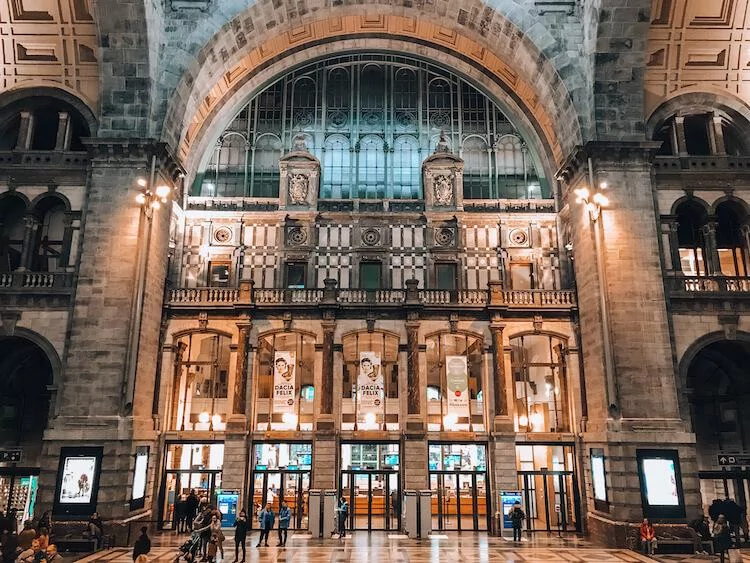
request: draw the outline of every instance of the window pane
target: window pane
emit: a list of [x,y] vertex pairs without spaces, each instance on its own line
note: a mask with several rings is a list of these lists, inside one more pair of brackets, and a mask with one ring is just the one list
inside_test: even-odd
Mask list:
[[289,263],[287,266],[287,288],[304,288],[306,285],[306,264],[302,263]]
[[365,289],[381,289],[381,266],[379,262],[362,262],[360,265],[360,288]]
[[686,275],[696,276],[705,274],[705,270],[703,262],[702,249],[700,248],[680,248],[679,250],[682,272]]
[[437,264],[436,267],[437,289],[446,290],[450,290],[452,291],[456,289],[457,268],[455,264]]
[[211,262],[209,266],[210,275],[209,284],[210,286],[219,287],[224,287],[229,285],[230,277],[230,266],[229,262]]

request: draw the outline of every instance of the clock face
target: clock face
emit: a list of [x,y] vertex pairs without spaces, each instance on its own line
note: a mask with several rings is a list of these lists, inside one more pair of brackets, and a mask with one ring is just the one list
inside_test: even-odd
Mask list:
[[215,240],[220,243],[224,243],[228,242],[231,238],[231,231],[227,228],[220,228],[215,231],[214,236]]

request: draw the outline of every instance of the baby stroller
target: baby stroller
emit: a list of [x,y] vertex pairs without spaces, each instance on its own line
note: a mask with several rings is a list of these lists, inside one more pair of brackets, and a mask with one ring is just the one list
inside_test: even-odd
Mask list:
[[[181,553],[187,563],[194,563],[198,558],[198,554],[201,544],[201,534],[197,532],[193,532],[191,535],[179,549]],[[179,555],[176,561],[179,561],[180,557]]]

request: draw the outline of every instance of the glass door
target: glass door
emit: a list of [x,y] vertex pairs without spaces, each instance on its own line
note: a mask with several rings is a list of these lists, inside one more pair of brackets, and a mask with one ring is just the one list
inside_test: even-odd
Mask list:
[[221,472],[175,472],[166,472],[164,489],[166,496],[161,516],[163,529],[176,529],[174,518],[175,505],[180,499],[185,500],[193,489],[199,498],[206,498],[211,502],[215,502],[214,495],[215,489],[221,486]]
[[346,498],[350,506],[349,523],[349,528],[353,530],[398,530],[400,526],[400,494],[397,472],[389,472],[365,470],[342,471],[340,485],[341,495]]
[[569,472],[523,472],[519,473],[519,484],[523,490],[524,508],[527,514],[527,528],[529,532],[574,532],[578,530],[578,515],[576,485],[574,475]]
[[258,471],[254,472],[251,487],[251,496],[253,504],[253,516],[251,527],[257,528],[257,513],[265,504],[270,502],[275,513],[278,513],[282,499],[286,502],[292,513],[290,524],[291,529],[303,529],[307,527],[308,516],[307,507],[311,473],[307,471]]

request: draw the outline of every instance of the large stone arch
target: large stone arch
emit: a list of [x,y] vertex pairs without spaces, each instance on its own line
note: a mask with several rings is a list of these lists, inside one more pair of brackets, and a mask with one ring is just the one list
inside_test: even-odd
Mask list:
[[[283,67],[281,60],[289,69],[309,59],[313,49],[323,46],[330,55],[333,42],[340,49],[377,49],[386,51],[399,49],[425,57],[427,52],[441,61],[461,62],[465,66],[479,70],[497,86],[495,94],[515,111],[515,116],[533,116],[533,124],[550,160],[557,166],[582,138],[579,116],[566,85],[551,62],[524,33],[505,17],[490,9],[484,25],[461,26],[436,12],[424,14],[413,8],[379,6],[370,13],[355,5],[322,8],[299,19],[276,21],[277,13],[262,15],[254,5],[227,25],[205,45],[183,76],[171,100],[164,124],[162,139],[179,147],[179,155],[189,165],[200,151],[195,150],[196,140],[205,137],[219,114],[252,83],[257,90],[263,75],[266,82],[270,79],[268,68],[274,65],[278,73]],[[262,32],[258,30],[262,21],[266,22]],[[507,54],[509,60],[503,60],[499,54]]]

